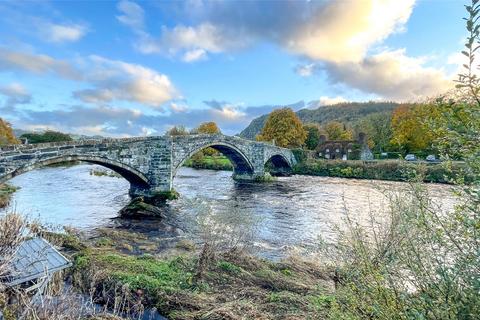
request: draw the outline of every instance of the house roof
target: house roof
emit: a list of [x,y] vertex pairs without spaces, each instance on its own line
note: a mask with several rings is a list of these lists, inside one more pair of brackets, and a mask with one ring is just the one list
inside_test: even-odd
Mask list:
[[5,285],[9,287],[15,286],[30,281],[34,280],[64,269],[71,266],[71,262],[65,257],[48,242],[44,239],[40,237],[36,237],[25,241],[20,245],[11,262],[12,271],[10,273],[6,278]]

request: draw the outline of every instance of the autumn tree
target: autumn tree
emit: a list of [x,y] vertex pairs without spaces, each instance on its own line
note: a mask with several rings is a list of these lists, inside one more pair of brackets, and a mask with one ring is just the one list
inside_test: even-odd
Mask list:
[[215,122],[205,122],[201,124],[198,127],[192,131],[193,133],[204,134],[216,134],[221,133],[220,129],[219,128]]
[[[199,125],[196,129],[192,130],[192,133],[199,134],[217,134],[221,133],[220,129],[219,128],[215,122],[204,122]],[[203,155],[211,156],[220,155],[220,153],[216,150],[212,148],[207,148],[194,155],[198,158],[203,158]]]
[[429,123],[441,116],[433,105],[425,104],[418,104],[416,105],[402,105],[393,111],[391,123],[393,134],[392,139],[392,143],[397,145],[403,151],[407,152],[427,150],[431,149],[433,142],[436,138],[433,131],[429,129]]
[[175,126],[169,129],[166,133],[166,135],[171,136],[181,136],[188,135],[189,133],[185,127],[181,125],[177,126]]
[[0,119],[0,146],[2,145],[15,144],[19,143],[18,139],[14,136],[13,130],[10,124],[1,118]]
[[319,142],[321,133],[320,130],[319,126],[315,124],[308,124],[304,125],[304,130],[305,130],[307,134],[306,138],[305,143],[306,148],[310,150],[314,150],[317,146]]
[[300,147],[304,144],[307,134],[300,120],[291,108],[283,108],[275,110],[270,113],[260,134],[256,137],[258,141],[274,141],[276,145],[281,147],[292,148]]
[[335,121],[331,121],[324,126],[324,130],[326,133],[329,140],[352,140],[353,138],[353,134],[352,130],[348,129],[345,125],[339,122]]

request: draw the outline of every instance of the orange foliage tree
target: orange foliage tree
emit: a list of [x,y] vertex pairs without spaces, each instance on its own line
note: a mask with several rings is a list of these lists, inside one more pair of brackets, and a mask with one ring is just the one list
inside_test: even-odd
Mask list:
[[441,116],[439,111],[434,105],[428,104],[417,104],[415,105],[402,105],[396,108],[392,115],[392,143],[396,145],[406,152],[419,151],[427,151],[431,149],[433,142],[436,138],[434,132],[429,128],[429,124],[433,121],[439,122]]
[[[205,134],[216,134],[221,133],[220,129],[219,128],[215,122],[205,122],[200,124],[197,128],[192,131],[192,133]],[[212,148],[207,148],[197,153],[197,157],[201,157],[200,158],[204,155],[212,156],[221,154],[219,152]]]
[[264,126],[260,134],[256,137],[258,141],[269,141],[267,142],[275,141],[275,144],[282,147],[292,148],[302,147],[306,139],[307,135],[302,123],[292,109],[288,108],[276,109],[270,113]]
[[194,130],[195,133],[204,134],[214,134],[221,133],[220,129],[219,128],[215,122],[205,122],[201,124],[200,125],[200,126]]
[[12,129],[11,125],[7,122],[1,118],[0,119],[0,145],[16,144],[20,142],[18,140],[15,136]]

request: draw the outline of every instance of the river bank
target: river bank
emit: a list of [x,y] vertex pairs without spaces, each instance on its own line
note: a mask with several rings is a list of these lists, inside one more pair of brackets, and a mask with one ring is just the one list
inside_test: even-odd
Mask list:
[[[116,301],[122,301],[122,309],[115,309],[121,313],[136,315],[140,310],[154,309],[169,319],[324,319],[329,312],[330,305],[333,300],[334,282],[334,272],[313,262],[291,257],[279,262],[265,260],[235,249],[216,251],[208,250],[208,246],[198,246],[186,240],[178,244],[174,249],[159,255],[154,253],[155,243],[146,246],[144,236],[126,230],[104,229],[97,238],[83,239],[74,233],[61,234],[41,232],[42,236],[55,243],[75,262],[66,277],[71,278],[74,288],[91,297],[98,304],[113,306]],[[135,253],[128,248],[143,247],[141,252]]]
[[18,190],[18,188],[8,184],[0,184],[0,209],[3,208],[7,207],[10,202],[12,196],[14,192]]
[[[464,165],[456,162],[449,167],[440,163],[412,163],[396,160],[387,160],[369,161],[351,160],[347,161],[335,160],[308,159],[305,157],[300,157],[300,161],[293,169],[293,173],[300,175],[344,178],[393,181],[398,181],[403,182],[412,180],[412,178],[421,176],[424,182],[433,183],[450,184],[459,181],[467,183],[472,183],[472,178],[465,169]],[[199,169],[219,170],[232,171],[233,167],[228,159],[223,156],[205,156],[192,159],[188,159],[183,166]]]
[[294,168],[293,172],[296,174],[318,176],[347,178],[394,181],[409,181],[420,178],[424,182],[449,184],[460,181],[467,184],[473,182],[473,178],[469,174],[464,165],[460,164],[453,164],[449,167],[443,164],[437,163],[428,164],[426,163],[410,163],[396,160],[390,161],[386,160],[378,161],[364,161],[354,160],[350,161],[332,160],[316,160],[310,159],[298,163]]

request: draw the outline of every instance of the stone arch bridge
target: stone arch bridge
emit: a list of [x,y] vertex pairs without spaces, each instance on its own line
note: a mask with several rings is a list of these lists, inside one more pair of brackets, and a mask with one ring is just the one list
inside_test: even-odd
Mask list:
[[118,173],[130,182],[130,195],[135,196],[155,197],[172,191],[172,183],[177,171],[187,159],[200,150],[209,147],[216,149],[229,158],[234,167],[233,178],[241,180],[251,180],[262,179],[266,173],[265,166],[268,162],[273,174],[289,172],[296,161],[291,150],[261,142],[257,142],[220,134],[212,135],[194,135],[171,137],[165,136],[94,140],[83,140],[79,141],[5,146],[0,148],[0,184],[18,175],[40,167],[57,163],[75,161],[82,161],[101,165]]

